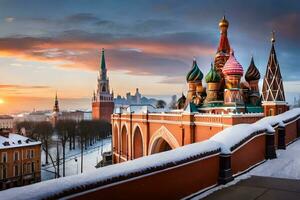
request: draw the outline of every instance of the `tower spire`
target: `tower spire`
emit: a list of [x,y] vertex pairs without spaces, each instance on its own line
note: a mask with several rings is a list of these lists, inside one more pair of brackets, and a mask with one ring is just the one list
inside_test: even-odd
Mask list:
[[107,78],[107,72],[105,58],[104,48],[102,48],[101,64],[100,69],[100,79],[102,80],[106,80]]
[[269,57],[268,63],[265,76],[264,79],[263,85],[262,94],[263,101],[270,101],[272,102],[285,101],[285,98],[283,85],[282,78],[279,65],[277,58],[274,44],[275,42],[275,35],[273,30],[271,40],[272,44],[270,52]]
[[57,91],[56,90],[55,101],[53,109],[53,112],[59,112],[59,104],[57,95]]
[[272,33],[271,38],[271,43],[274,44],[275,42],[275,31],[270,32]]

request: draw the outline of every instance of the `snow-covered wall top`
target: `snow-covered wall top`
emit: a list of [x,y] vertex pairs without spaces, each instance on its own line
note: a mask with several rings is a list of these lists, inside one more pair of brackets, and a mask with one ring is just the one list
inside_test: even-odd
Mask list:
[[15,200],[20,199],[34,199],[55,198],[62,194],[73,194],[75,190],[76,192],[98,187],[100,186],[134,177],[175,166],[184,163],[218,153],[230,154],[237,146],[240,146],[257,135],[267,133],[265,132],[271,133],[275,131],[273,127],[279,124],[284,126],[289,121],[300,117],[300,109],[298,108],[286,112],[280,115],[272,117],[268,117],[252,124],[240,124],[226,129],[220,132],[208,140],[201,142],[188,145],[169,151],[151,155],[126,162],[105,167],[96,170],[91,173],[86,173],[47,181],[23,187],[9,189],[1,192],[0,193],[1,198],[6,199],[11,199]]
[[140,158],[126,162],[97,169],[91,173],[87,172],[82,174],[42,182],[22,187],[10,189],[0,192],[0,197],[7,200],[28,199],[28,200],[37,199],[55,198],[60,194],[71,194],[75,190],[80,191],[84,191],[84,190],[119,181],[151,172],[167,168],[198,159],[220,152],[220,146],[217,142],[211,141],[204,141],[202,142],[189,145],[169,151]]

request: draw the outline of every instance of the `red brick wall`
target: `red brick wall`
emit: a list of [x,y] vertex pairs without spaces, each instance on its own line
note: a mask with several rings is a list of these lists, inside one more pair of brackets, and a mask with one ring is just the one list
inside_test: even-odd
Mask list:
[[291,142],[297,138],[297,125],[296,121],[291,123],[287,125],[286,124],[285,131],[285,135],[286,133],[285,143],[287,144]]
[[236,174],[243,171],[265,159],[265,147],[266,149],[265,143],[266,137],[265,135],[261,135],[251,140],[251,141],[244,145],[240,148],[232,153],[231,161],[231,165],[233,174]]
[[186,196],[213,185],[217,183],[219,170],[219,155],[215,156],[181,166],[156,173],[149,174],[149,175],[134,179],[129,179],[128,181],[96,190],[74,198],[75,199],[99,199],[97,198],[106,199],[179,199]]

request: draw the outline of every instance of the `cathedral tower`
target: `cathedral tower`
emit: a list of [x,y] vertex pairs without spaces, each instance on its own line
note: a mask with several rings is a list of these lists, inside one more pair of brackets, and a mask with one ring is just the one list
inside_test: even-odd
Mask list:
[[285,97],[282,78],[279,65],[276,54],[275,49],[275,41],[274,32],[272,32],[272,36],[271,41],[272,44],[270,53],[267,67],[265,76],[263,81],[262,96],[262,104],[264,108],[265,117],[266,116],[271,116],[279,114],[288,110],[287,101],[286,103]]
[[225,17],[224,15],[223,17],[219,23],[220,35],[220,40],[219,44],[215,57],[214,65],[218,73],[220,74],[221,78],[219,89],[219,97],[218,97],[221,101],[223,98],[223,94],[225,86],[225,82],[224,75],[222,71],[222,69],[226,62],[229,58],[230,54],[230,46],[229,41],[227,36],[227,32],[229,25],[229,23]]
[[92,100],[92,117],[94,120],[101,119],[105,120],[109,122],[111,121],[111,114],[113,113],[114,105],[113,99],[113,95],[110,91],[109,84],[109,80],[107,76],[107,71],[104,52],[104,49],[102,49],[102,56],[100,68],[98,78],[97,90],[96,93],[94,92]]

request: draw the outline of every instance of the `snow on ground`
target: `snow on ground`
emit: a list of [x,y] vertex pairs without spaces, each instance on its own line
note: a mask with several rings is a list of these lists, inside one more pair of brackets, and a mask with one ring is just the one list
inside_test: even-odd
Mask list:
[[256,176],[273,177],[277,178],[300,179],[300,139],[299,139],[288,146],[286,150],[276,150],[277,155],[277,159],[268,160],[250,171],[249,172],[237,177],[231,182],[230,182],[225,185],[221,185],[211,189],[203,193],[200,191],[196,193],[202,193],[196,196],[192,195],[190,196],[195,196],[191,199],[195,200],[203,198],[211,194],[216,191],[233,185],[244,179],[250,178],[252,176]]
[[[102,142],[100,141],[99,141],[91,147],[84,151],[83,166],[83,172],[91,171],[96,170],[95,165],[102,160],[101,152],[101,148]],[[66,154],[66,168],[65,173],[66,171],[66,176],[75,175],[81,172],[81,158],[80,149],[76,149],[71,151]],[[42,167],[42,181],[48,180],[54,178],[54,168],[52,164]],[[109,138],[107,139],[103,139],[103,148],[102,151],[104,152],[111,151],[111,139]],[[62,177],[63,168],[62,161],[61,159],[60,166],[60,174]],[[75,159],[76,157],[77,161],[76,163]]]
[[276,151],[277,155],[277,159],[268,160],[263,164],[257,167],[250,171],[247,175],[263,176],[280,178],[299,179],[300,179],[300,141],[299,139],[296,141],[288,146],[286,150],[278,150]]

